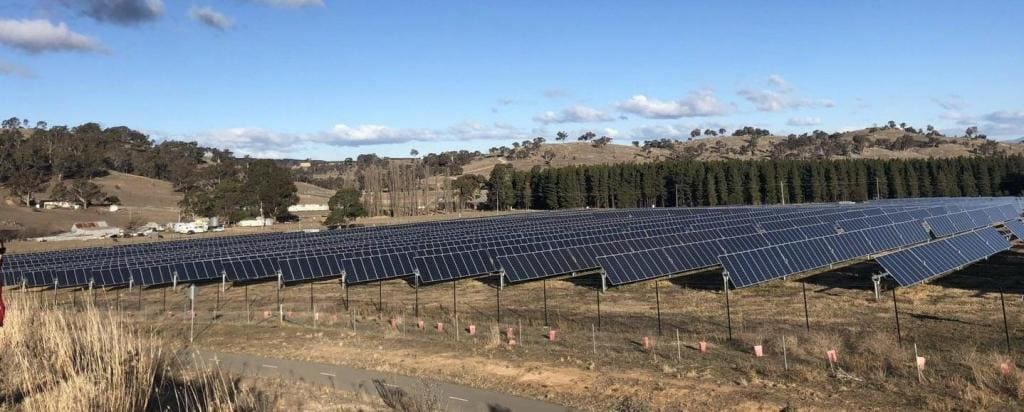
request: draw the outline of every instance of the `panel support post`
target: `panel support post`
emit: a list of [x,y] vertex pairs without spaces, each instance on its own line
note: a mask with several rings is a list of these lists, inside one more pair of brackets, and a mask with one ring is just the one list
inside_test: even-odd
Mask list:
[[418,291],[420,283],[420,278],[418,269],[416,269],[413,274],[414,278],[414,317],[419,321],[419,304]]
[[[453,287],[453,324],[458,321],[457,320],[457,280],[453,279],[452,283]],[[457,330],[456,333],[458,333]]]
[[801,282],[802,291],[804,308],[805,316],[805,327],[808,332],[810,331],[809,322],[809,312],[807,296],[806,291],[806,282]]
[[897,335],[898,346],[902,349],[902,340],[900,324],[899,319],[899,312],[898,308],[896,292],[895,286],[892,290],[892,293],[894,308],[895,319]]
[[346,311],[350,310],[349,309],[348,295],[347,278],[347,272],[343,270],[340,282],[341,282],[341,286],[345,292],[344,306]]
[[378,312],[381,313],[383,312],[382,288],[382,280],[379,280],[378,283],[379,288],[378,307]]
[[1002,312],[1004,327],[1004,332],[1006,340],[1007,351],[1008,357],[1011,353],[1011,341],[1008,326],[1008,322],[1007,318],[1005,301],[1003,289],[1001,287],[1000,292],[1000,299],[1002,308]]
[[606,274],[603,270],[600,272],[601,280],[601,291],[602,293],[607,291],[607,278]]
[[250,302],[248,298],[248,284],[244,284],[244,294],[245,306],[247,317],[247,323],[251,323],[251,315]]
[[496,289],[496,315],[497,323],[500,324],[501,322],[501,291],[504,285],[504,272],[503,270],[498,273],[499,283]]
[[310,306],[310,311],[313,312],[315,303],[314,302],[314,287],[313,289],[314,283],[312,282],[311,281],[309,290]]
[[548,316],[547,292],[546,283],[546,279],[543,279],[543,302],[544,318],[544,322],[545,326],[550,326]]
[[660,302],[660,279],[655,279],[656,303],[658,334],[660,337],[662,334],[662,322]]
[[143,302],[143,287],[140,285],[138,288],[138,310],[141,314],[142,313],[144,309]]
[[875,299],[876,303],[880,301],[881,285],[881,280],[882,276],[878,275],[873,275],[872,278],[872,283],[873,281]]
[[723,277],[723,288],[725,297],[726,305],[727,329],[728,336],[728,340],[732,340],[733,336],[732,334],[731,315],[730,295],[729,288],[729,277],[726,273]]
[[[601,289],[598,289],[596,293],[597,297],[597,329],[600,330],[602,321],[601,310],[601,296],[603,292]],[[603,273],[602,275],[602,281],[603,279]]]
[[282,272],[278,270],[277,275],[276,296],[277,304],[278,308],[281,308],[281,290],[283,285],[282,284]]
[[166,313],[166,300],[167,290],[165,286],[163,289],[162,287],[162,312]]

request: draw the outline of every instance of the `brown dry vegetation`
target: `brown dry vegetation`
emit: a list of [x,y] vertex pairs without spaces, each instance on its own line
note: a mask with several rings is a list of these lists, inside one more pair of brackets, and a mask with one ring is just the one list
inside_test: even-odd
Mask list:
[[[607,410],[622,406],[651,406],[658,410],[778,410],[787,407],[810,410],[918,409],[939,410],[1018,409],[1024,407],[1024,379],[1018,359],[1024,344],[1019,331],[1024,318],[1022,255],[1009,252],[932,283],[898,291],[903,347],[897,343],[891,294],[885,293],[875,302],[869,278],[879,267],[863,264],[806,277],[811,331],[805,330],[800,281],[785,281],[731,293],[734,340],[727,340],[721,279],[717,271],[659,282],[663,334],[657,330],[655,284],[648,282],[610,290],[601,299],[601,326],[597,333],[597,282],[593,275],[547,282],[549,324],[557,331],[557,341],[547,342],[543,308],[543,282],[509,286],[501,293],[502,322],[496,322],[496,290],[488,280],[470,280],[457,283],[457,319],[452,315],[452,284],[420,287],[420,316],[427,330],[418,330],[414,310],[415,290],[404,281],[350,287],[351,312],[345,309],[343,291],[335,281],[312,286],[318,321],[311,315],[308,285],[291,286],[282,292],[285,320],[279,321],[273,285],[234,286],[221,295],[215,286],[200,288],[198,346],[216,350],[331,363],[444,380],[538,398],[585,410]],[[140,295],[111,291],[96,295],[99,307],[121,307],[141,319],[165,329],[170,336],[187,336],[182,292],[147,290]],[[998,291],[1004,288],[1013,349],[1007,356]],[[913,364],[915,346],[928,361],[920,383]],[[828,350],[838,350],[839,362],[831,369],[825,357]],[[62,291],[57,300],[64,305],[74,304],[72,293]],[[753,344],[764,345],[765,357],[756,359],[751,353]],[[710,343],[710,351],[703,355],[696,350],[701,339]],[[655,342],[652,350],[642,349],[643,335]],[[508,347],[508,327],[519,345]],[[477,334],[470,337],[464,328],[476,324]],[[445,323],[444,333],[434,330],[437,322]]]
[[134,322],[118,312],[99,310],[83,300],[80,305],[54,306],[50,300],[37,295],[9,294],[7,323],[0,330],[4,353],[0,360],[3,377],[0,381],[0,410],[39,411],[143,411],[213,410],[254,411],[285,410],[336,410],[341,406],[351,410],[382,410],[383,402],[342,391],[331,391],[298,382],[284,383],[266,379],[238,378],[200,364],[190,356],[191,352],[177,342],[172,342],[152,325]]

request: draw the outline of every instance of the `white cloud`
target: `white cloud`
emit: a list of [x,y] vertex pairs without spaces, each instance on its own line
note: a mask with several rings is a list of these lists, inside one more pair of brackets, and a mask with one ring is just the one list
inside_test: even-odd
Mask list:
[[99,21],[123,25],[132,25],[157,19],[163,14],[163,0],[60,0],[64,5],[75,10],[84,15]]
[[977,126],[980,133],[996,138],[1018,138],[1024,136],[1024,110],[999,110],[981,115],[976,115],[954,110],[948,110],[939,114],[939,118],[953,122],[957,127],[941,128],[942,133],[954,135],[962,135],[966,127]]
[[571,96],[571,92],[566,89],[560,88],[554,88],[548,89],[543,92],[544,96],[550,99],[556,99],[563,98]]
[[529,134],[511,125],[496,123],[491,125],[474,122],[463,122],[443,129],[420,128],[395,128],[383,125],[368,124],[353,126],[338,124],[328,130],[310,133],[300,133],[280,132],[259,128],[236,128],[199,133],[187,137],[206,145],[221,148],[228,148],[238,153],[254,155],[259,154],[292,152],[299,148],[318,145],[338,147],[355,147],[406,143],[411,142],[489,140],[519,140],[530,137]]
[[1000,110],[981,116],[981,121],[979,125],[980,133],[985,133],[995,137],[1010,137],[1015,138],[1024,137],[1024,110]]
[[36,74],[29,69],[13,64],[2,61],[0,61],[0,76],[7,75],[5,76],[10,76],[26,78],[35,78]]
[[695,129],[700,129],[703,137],[703,131],[710,128],[716,132],[723,128],[728,129],[727,125],[713,122],[702,124],[680,124],[646,125],[635,128],[630,131],[628,135],[631,139],[638,140],[649,140],[667,138],[679,140],[684,140],[690,138],[690,133]]
[[304,7],[319,6],[323,6],[325,5],[323,0],[253,0],[261,3],[277,7],[299,8]]
[[747,88],[739,90],[738,94],[752,104],[760,111],[775,112],[804,108],[830,108],[836,106],[833,101],[826,99],[810,99],[796,96],[794,88],[784,79],[776,73],[766,78],[770,87],[766,89],[757,89]]
[[791,90],[792,88],[784,78],[777,74],[771,74],[767,79],[769,83],[776,88],[780,90]]
[[946,111],[955,112],[960,112],[967,108],[967,105],[963,97],[958,95],[951,95],[943,97],[931,99],[933,102]]
[[802,117],[798,118],[789,118],[786,124],[790,126],[800,127],[815,126],[822,124],[820,118],[814,117]]
[[209,27],[223,31],[231,28],[235,25],[232,20],[221,13],[209,7],[193,7],[189,12],[189,16],[194,20]]
[[704,89],[692,93],[685,98],[677,101],[666,101],[650,98],[642,94],[634,96],[628,100],[617,104],[617,108],[622,111],[651,119],[675,119],[687,117],[695,117],[718,116],[727,114],[732,111],[730,106],[719,101],[712,90]]
[[53,24],[46,20],[24,20],[0,19],[0,43],[8,46],[32,53],[38,53],[54,51],[85,51],[102,52],[106,50],[101,43],[87,36],[69,30],[65,23]]
[[534,116],[533,120],[540,123],[545,124],[580,123],[606,122],[614,119],[612,116],[598,109],[580,105],[576,105],[564,109],[559,112],[547,111]]

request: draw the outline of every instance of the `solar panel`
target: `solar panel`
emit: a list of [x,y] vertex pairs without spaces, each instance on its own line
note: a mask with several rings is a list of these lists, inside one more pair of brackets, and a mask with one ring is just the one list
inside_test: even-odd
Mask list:
[[1012,234],[1021,240],[1024,240],[1024,223],[1018,220],[1010,220],[1005,223],[1006,227],[1010,230]]
[[[506,216],[348,229],[315,233],[274,233],[10,255],[0,273],[4,283],[23,283],[29,287],[52,287],[54,280],[71,288],[90,280],[105,287],[133,283],[149,286],[171,284],[176,277],[179,282],[199,283],[220,281],[223,277],[232,282],[275,280],[278,272],[297,283],[342,275],[349,284],[407,276],[418,270],[426,283],[483,275],[497,271],[499,257],[535,254],[532,260],[502,263],[509,275],[517,265],[525,269],[516,278],[526,280],[601,267],[598,257],[620,255],[614,263],[631,262],[617,277],[625,282],[721,264],[718,255],[740,253],[774,246],[790,272],[820,265],[832,260],[847,260],[928,241],[932,235],[948,236],[1020,217],[1022,203],[1017,198],[937,198],[876,201],[863,204],[811,204],[805,205],[557,211]],[[793,243],[822,239],[806,245],[814,254],[808,255]],[[920,219],[930,219],[927,232]],[[278,261],[293,262],[283,270]],[[635,261],[640,257],[657,261]]]
[[1009,248],[1009,242],[993,228],[986,228],[978,231],[965,233],[931,242],[880,257],[876,260],[902,287],[910,286],[958,269],[964,266],[984,259]]
[[419,269],[420,279],[426,283],[431,283],[479,276],[495,272],[497,271],[489,257],[484,251],[475,250],[471,251],[441,255],[415,257],[414,264]]
[[773,246],[766,248],[758,249],[745,252],[722,255],[720,259],[724,269],[733,285],[739,289],[782,277],[793,272],[790,268],[778,246]]

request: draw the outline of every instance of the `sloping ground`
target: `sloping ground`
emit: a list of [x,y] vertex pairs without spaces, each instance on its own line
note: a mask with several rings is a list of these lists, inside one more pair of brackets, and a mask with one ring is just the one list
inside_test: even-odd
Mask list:
[[[873,131],[861,130],[845,132],[840,135],[839,140],[852,145],[855,136],[860,135],[865,137],[869,144],[861,154],[852,154],[848,156],[832,156],[833,159],[847,158],[878,159],[912,159],[947,158],[978,155],[977,149],[989,141],[982,139],[969,139],[953,137],[942,137],[936,147],[913,147],[902,150],[890,150],[885,146],[906,134],[911,134],[916,142],[923,143],[928,141],[928,137],[921,134],[908,133],[899,129],[886,129]],[[768,136],[760,140],[754,153],[742,150],[749,142],[749,136],[721,136],[717,137],[698,138],[690,141],[681,141],[676,144],[676,152],[691,155],[683,156],[703,160],[715,160],[736,159],[745,160],[770,158],[771,149],[774,145],[781,144],[788,138],[784,136]],[[999,149],[1008,154],[1024,154],[1024,145],[996,142]],[[799,155],[803,158],[811,158],[814,150],[806,147],[793,154]]]
[[[111,171],[108,176],[92,180],[103,189],[103,191],[120,199],[121,203],[118,212],[111,212],[107,207],[94,207],[87,210],[37,210],[22,206],[10,200],[0,203],[0,221],[11,221],[22,225],[25,231],[21,236],[34,237],[68,231],[73,223],[87,221],[106,221],[112,226],[124,228],[131,223],[142,224],[153,222],[164,224],[179,221],[179,204],[183,194],[174,191],[173,185],[165,181]],[[296,183],[301,203],[325,204],[334,193],[330,190],[303,183]],[[0,198],[7,198],[7,192],[0,190]]]
[[33,237],[69,231],[72,223],[88,221],[107,221],[111,226],[126,227],[130,222],[141,223],[154,222],[163,223],[178,221],[178,203],[182,196],[174,191],[170,182],[115,172],[111,172],[110,175],[92,180],[110,195],[117,196],[122,203],[117,212],[111,212],[107,207],[94,207],[87,210],[39,210],[22,206],[8,200],[0,204],[0,219],[16,222],[24,227],[23,237]]
[[[488,157],[474,161],[463,167],[464,173],[488,176],[496,164],[511,164],[518,170],[529,170],[535,166],[548,167],[562,167],[576,165],[612,164],[621,163],[643,163],[664,159],[671,153],[667,150],[661,149],[645,150],[637,147],[617,144],[610,144],[596,148],[591,143],[579,142],[544,144],[537,150],[533,151],[528,157],[520,159]],[[549,154],[550,160],[545,159],[545,154]]]
[[145,177],[115,172],[112,172],[107,176],[92,180],[108,194],[116,196],[121,200],[122,206],[142,210],[154,210],[173,211],[177,214],[178,204],[182,198],[181,194],[174,191],[173,185],[169,182]]
[[[579,142],[544,144],[538,149],[531,152],[529,156],[521,159],[490,157],[479,159],[464,167],[465,173],[487,176],[496,164],[511,164],[518,170],[528,170],[535,166],[548,167],[559,167],[577,165],[628,163],[642,163],[666,159],[674,156],[699,160],[757,160],[770,158],[773,146],[783,144],[788,137],[782,136],[768,136],[761,139],[753,153],[746,147],[749,143],[749,136],[726,136],[702,137],[691,140],[676,142],[673,150],[657,148],[645,149],[623,144],[611,144],[601,147],[594,147],[588,143]],[[911,147],[904,150],[890,150],[887,145],[909,133],[920,146],[926,146],[927,136],[898,129],[885,129],[870,131],[865,129],[841,133],[838,140],[849,145],[853,144],[855,135],[865,136],[868,143],[862,153],[830,157],[834,159],[849,158],[908,159],[947,158],[978,155],[978,149],[988,140],[944,137],[933,147]],[[1024,145],[1005,142],[997,142],[999,149],[1007,154],[1024,154]],[[812,158],[816,149],[807,147],[791,151],[790,155],[799,158]],[[552,154],[550,162],[544,158],[546,152]]]
[[296,182],[295,184],[298,190],[299,204],[327,204],[329,200],[335,193],[334,191],[306,183],[300,182]]

